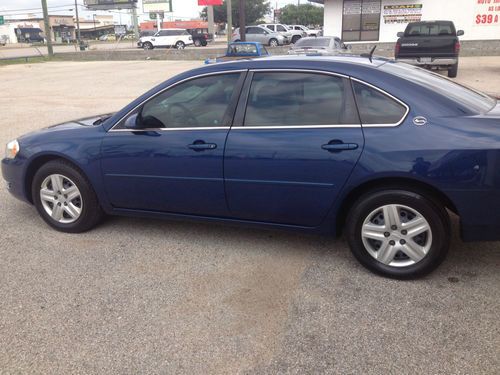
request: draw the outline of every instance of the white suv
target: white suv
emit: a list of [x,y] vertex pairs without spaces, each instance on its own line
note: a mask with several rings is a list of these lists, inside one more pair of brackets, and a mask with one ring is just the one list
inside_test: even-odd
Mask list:
[[171,28],[169,29],[162,29],[152,36],[145,36],[140,38],[138,42],[138,47],[146,49],[152,49],[158,47],[174,47],[178,49],[184,49],[186,45],[190,45],[193,44],[192,36],[184,29],[177,29]]
[[293,43],[293,44],[301,38],[307,36],[305,32],[294,30],[289,29],[286,25],[280,24],[262,24],[258,26],[260,26],[265,27],[269,29],[274,32],[277,32],[281,34],[286,38],[285,43],[290,44],[288,43]]

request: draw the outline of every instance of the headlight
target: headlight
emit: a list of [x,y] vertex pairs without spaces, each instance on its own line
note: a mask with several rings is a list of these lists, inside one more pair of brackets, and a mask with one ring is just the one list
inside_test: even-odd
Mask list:
[[10,141],[12,142],[7,143],[5,151],[5,158],[10,159],[14,159],[18,153],[20,149],[19,144],[17,140]]

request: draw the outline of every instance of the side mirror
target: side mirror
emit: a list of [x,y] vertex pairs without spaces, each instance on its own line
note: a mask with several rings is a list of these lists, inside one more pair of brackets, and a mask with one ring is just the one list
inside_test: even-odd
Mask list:
[[134,113],[125,120],[124,127],[127,129],[135,129],[139,128],[138,123],[138,113]]
[[397,35],[398,38],[400,38],[404,36],[404,32],[398,32]]
[[464,34],[464,30],[458,30],[457,32],[457,36],[463,36]]

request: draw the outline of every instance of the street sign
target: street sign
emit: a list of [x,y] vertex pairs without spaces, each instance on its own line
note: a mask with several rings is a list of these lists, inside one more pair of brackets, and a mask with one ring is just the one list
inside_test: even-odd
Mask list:
[[121,9],[129,9],[133,8],[137,6],[137,0],[84,0],[84,4],[88,9],[95,10],[100,10]]
[[3,25],[5,23],[4,18],[4,16],[0,16],[0,25]]

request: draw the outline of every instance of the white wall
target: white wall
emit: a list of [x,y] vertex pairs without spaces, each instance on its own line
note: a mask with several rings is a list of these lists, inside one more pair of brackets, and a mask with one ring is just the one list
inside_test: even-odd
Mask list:
[[16,26],[11,24],[6,23],[8,24],[0,25],[0,38],[5,39],[8,44],[13,44],[18,43],[17,38],[15,31]]
[[[487,4],[478,4],[478,0],[383,0],[380,24],[380,42],[395,42],[397,32],[404,31],[406,24],[385,24],[383,17],[383,5],[423,4],[422,13],[422,20],[437,20],[441,19],[450,20],[454,22],[457,29],[465,30],[465,34],[460,40],[487,40],[500,39],[500,0],[484,0]],[[343,0],[325,0],[324,21],[324,25],[325,35],[341,36],[342,24]],[[493,19],[492,23],[476,23],[476,16],[484,14],[491,14]],[[498,16],[498,22],[495,24],[495,16]],[[494,11],[489,11],[489,7],[493,7]]]

